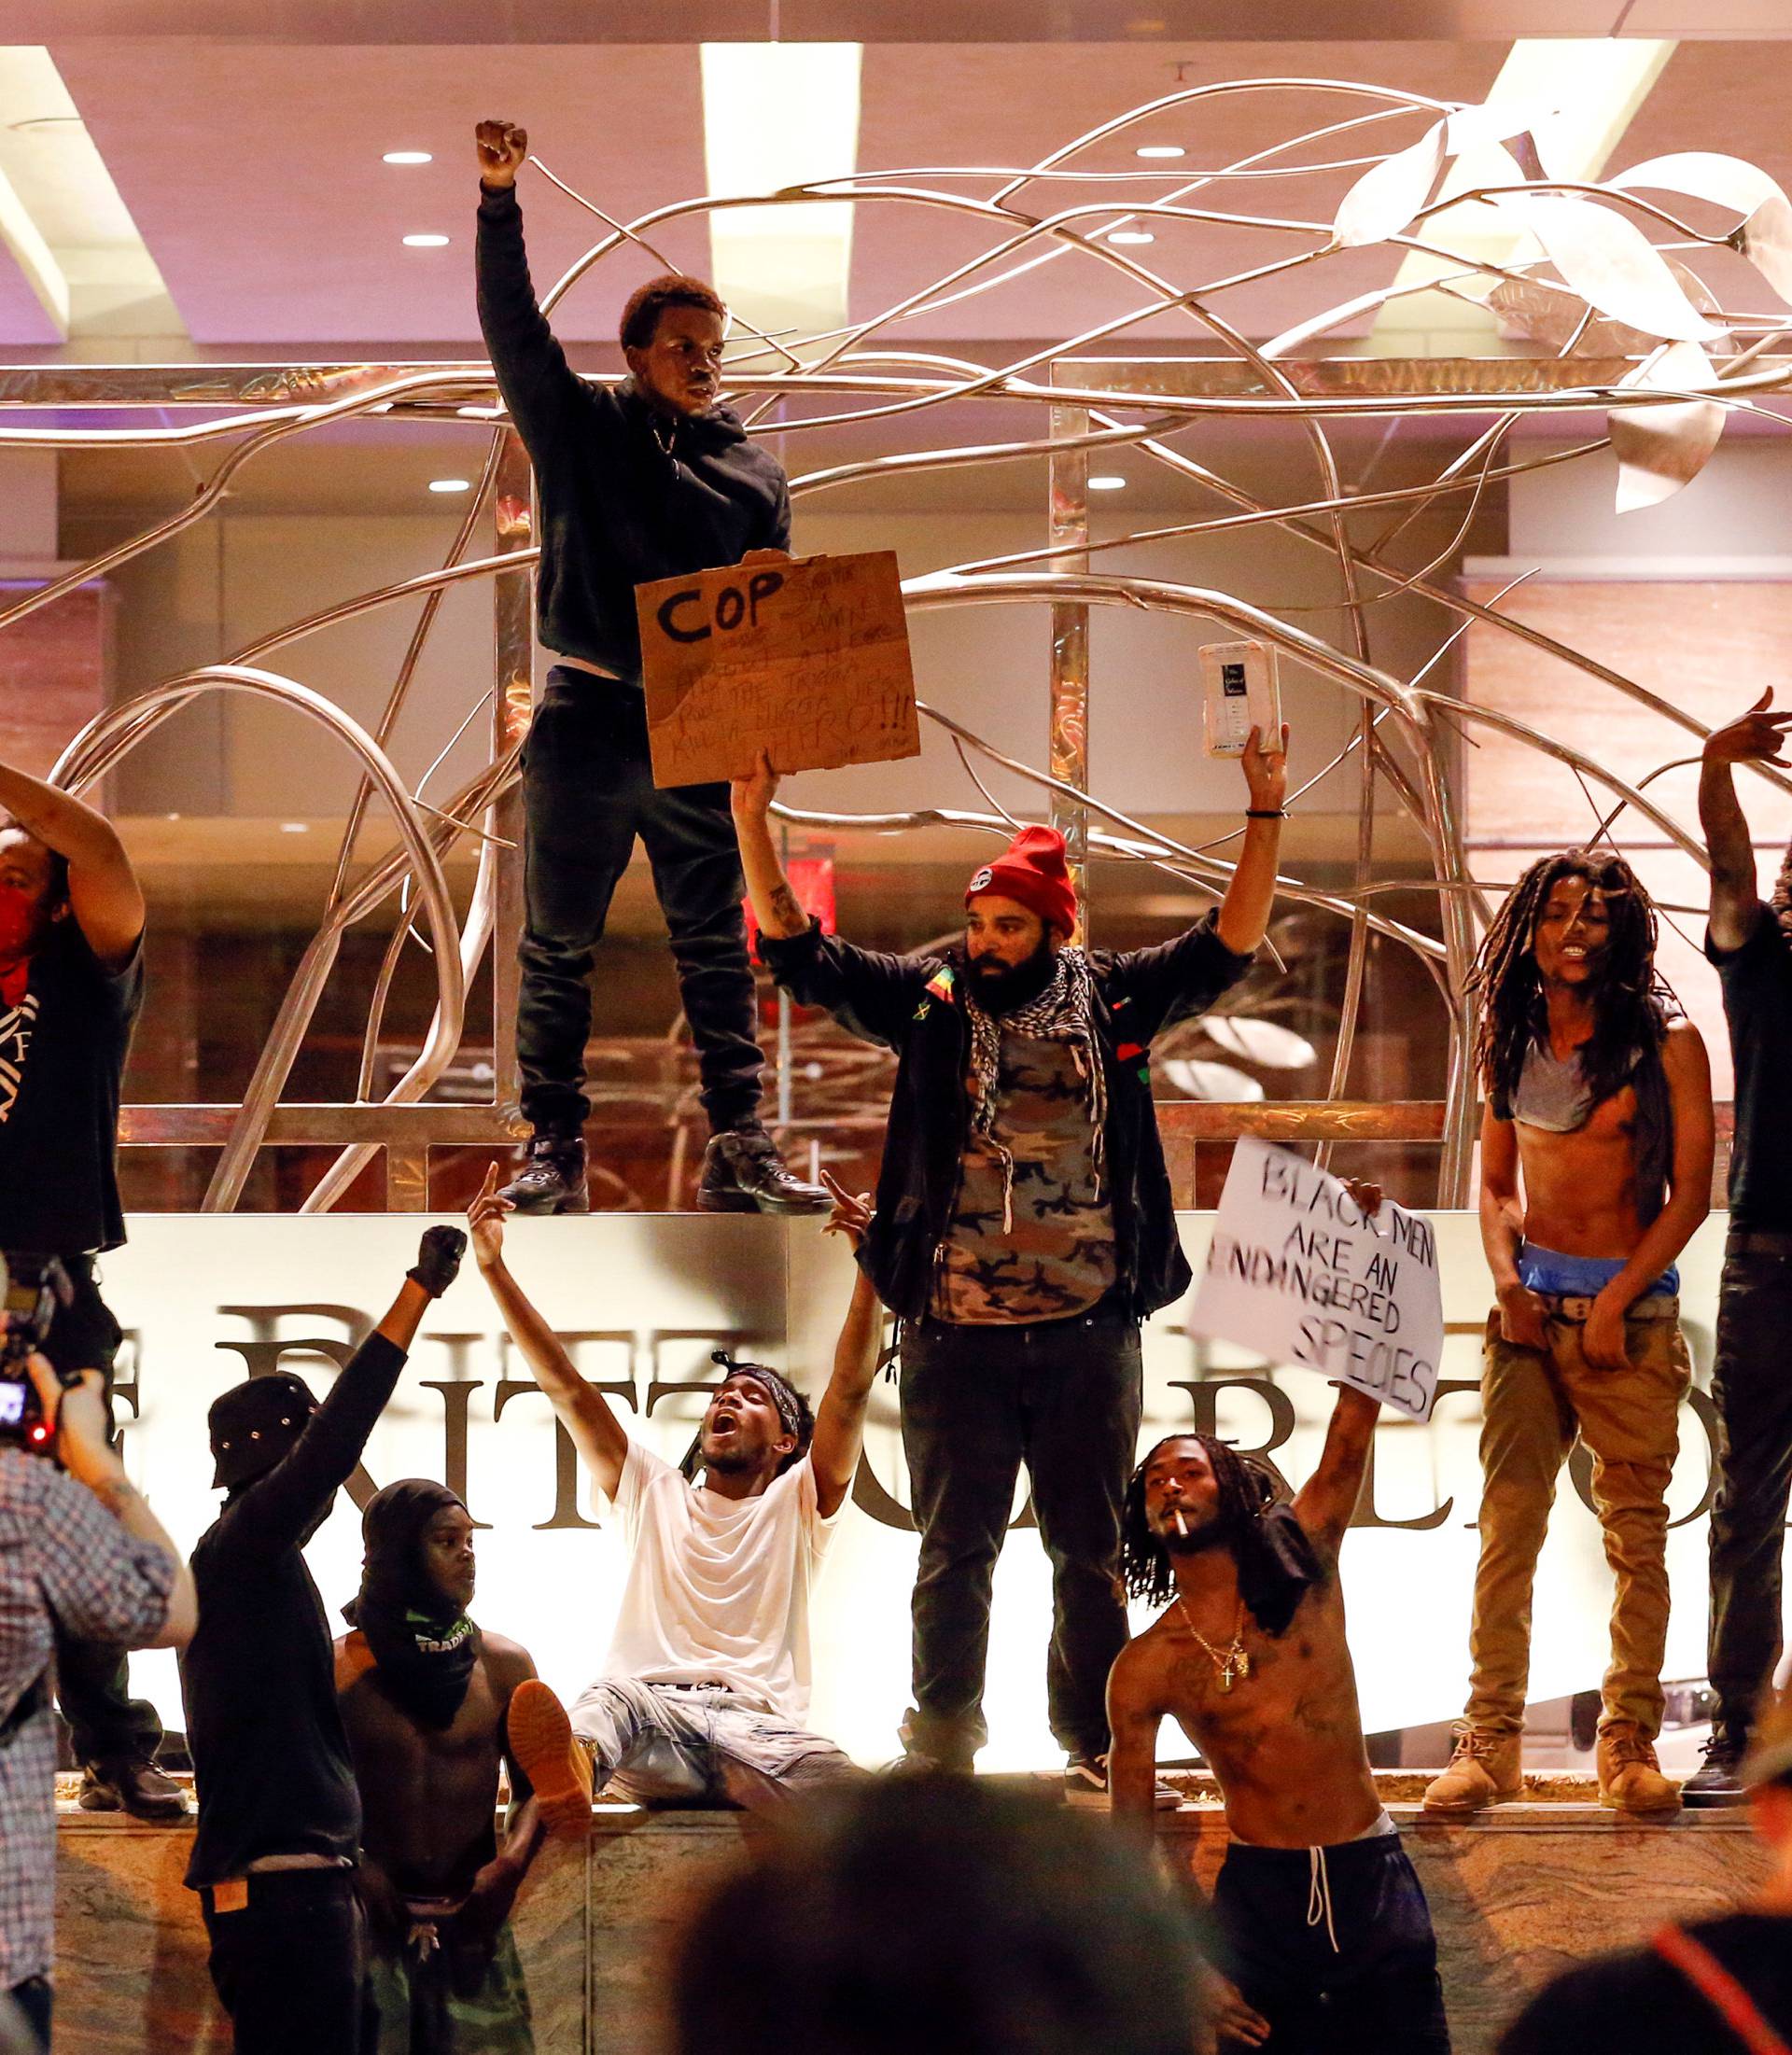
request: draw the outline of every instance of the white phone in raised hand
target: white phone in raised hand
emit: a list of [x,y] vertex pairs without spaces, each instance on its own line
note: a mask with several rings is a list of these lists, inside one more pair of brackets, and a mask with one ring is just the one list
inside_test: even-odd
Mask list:
[[1204,748],[1209,756],[1239,757],[1244,751],[1253,726],[1267,744],[1280,737],[1281,718],[1275,649],[1256,639],[1202,646],[1199,654],[1204,694]]

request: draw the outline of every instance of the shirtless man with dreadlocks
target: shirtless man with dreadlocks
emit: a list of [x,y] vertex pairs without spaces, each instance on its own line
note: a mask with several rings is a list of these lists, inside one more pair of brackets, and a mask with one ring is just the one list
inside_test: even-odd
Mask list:
[[1222,2039],[1289,2055],[1449,2055],[1431,1916],[1421,1885],[1374,1784],[1365,1752],[1337,1569],[1339,1548],[1358,1500],[1379,1407],[1371,1397],[1341,1388],[1318,1467],[1290,1505],[1270,1472],[1210,1436],[1175,1434],[1156,1444],[1132,1478],[1125,1502],[1122,1569],[1128,1593],[1169,1610],[1121,1653],[1109,1680],[1113,1812],[1149,1839],[1157,1734],[1163,1718],[1173,1717],[1206,1758],[1221,1788],[1231,1837],[1212,1903],[1235,1985],[1218,1990],[1215,2021]]
[[1480,1009],[1476,1055],[1486,1101],[1481,1132],[1480,1223],[1498,1301],[1487,1325],[1482,1378],[1480,1553],[1471,1622],[1472,1689],[1450,1767],[1426,1791],[1427,1810],[1459,1815],[1519,1796],[1533,1575],[1561,1465],[1578,1435],[1592,1456],[1592,1491],[1617,1587],[1596,1760],[1602,1804],[1654,1813],[1678,1808],[1678,1788],[1660,1772],[1653,1746],[1664,1712],[1660,1683],[1670,1598],[1665,1564],[1666,1499],[1690,1366],[1678,1324],[1676,1258],[1709,1209],[1715,1135],[1708,1059],[1698,1029],[1675,1014],[1655,972],[1656,913],[1639,880],[1617,856],[1576,848],[1538,861],[1519,880],[1488,930],[1470,985]]

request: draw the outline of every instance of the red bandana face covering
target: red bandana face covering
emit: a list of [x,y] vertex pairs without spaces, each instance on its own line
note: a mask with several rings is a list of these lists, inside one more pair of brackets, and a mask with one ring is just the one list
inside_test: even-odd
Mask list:
[[41,907],[36,898],[15,886],[0,885],[0,1000],[9,1006],[19,1004],[25,996],[29,979],[31,954],[38,938]]

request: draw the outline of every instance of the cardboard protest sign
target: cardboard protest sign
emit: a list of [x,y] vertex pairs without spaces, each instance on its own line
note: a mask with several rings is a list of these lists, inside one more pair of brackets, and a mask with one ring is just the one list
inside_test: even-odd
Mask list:
[[749,776],[763,747],[780,773],[916,756],[920,747],[905,616],[895,553],[881,552],[790,560],[774,552],[752,552],[740,565],[639,586],[636,590],[654,780],[662,788]]
[[1191,1333],[1252,1348],[1271,1362],[1312,1368],[1421,1420],[1430,1418],[1445,1331],[1435,1233],[1427,1221],[1386,1200],[1372,1220],[1365,1218],[1337,1178],[1318,1170],[1290,1152],[1247,1138],[1236,1145],[1188,1324]]

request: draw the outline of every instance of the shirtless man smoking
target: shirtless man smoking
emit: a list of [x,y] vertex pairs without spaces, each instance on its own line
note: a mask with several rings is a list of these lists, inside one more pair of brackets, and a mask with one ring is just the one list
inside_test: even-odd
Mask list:
[[1271,1473],[1211,1437],[1178,1434],[1156,1445],[1132,1479],[1126,1504],[1122,1567],[1129,1593],[1169,1609],[1117,1658],[1109,1685],[1113,1811],[1149,1837],[1156,1737],[1163,1717],[1173,1717],[1206,1758],[1222,1790],[1231,1838],[1212,1899],[1234,1984],[1220,1991],[1216,2021],[1221,2040],[1290,2055],[1441,2055],[1449,2051],[1430,1915],[1421,1887],[1376,1790],[1365,1749],[1337,1559],[1364,1479],[1378,1405],[1365,1394],[1340,1389],[1319,1466],[1291,1504],[1280,1503]]
[[1675,1810],[1680,1796],[1655,1759],[1670,1593],[1665,1566],[1666,1501],[1690,1365],[1679,1329],[1676,1259],[1709,1207],[1715,1138],[1708,1060],[1699,1030],[1675,1014],[1655,973],[1655,909],[1629,866],[1614,855],[1573,849],[1535,862],[1514,888],[1486,935],[1471,985],[1481,1010],[1476,1054],[1486,1100],[1481,1135],[1480,1223],[1498,1302],[1488,1321],[1482,1380],[1480,1552],[1471,1628],[1472,1691],[1450,1766],[1426,1791],[1426,1809],[1457,1815],[1519,1796],[1533,1577],[1560,1469],[1578,1434],[1592,1456],[1592,1491],[1617,1587],[1596,1760],[1602,1804],[1644,1813]]

